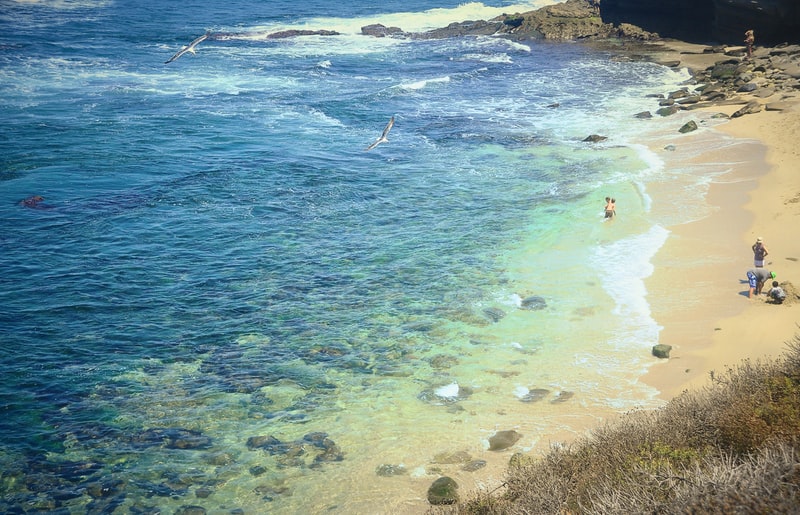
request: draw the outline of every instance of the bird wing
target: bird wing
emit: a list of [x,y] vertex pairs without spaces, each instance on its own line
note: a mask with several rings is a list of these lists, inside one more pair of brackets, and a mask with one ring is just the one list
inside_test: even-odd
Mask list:
[[371,150],[377,146],[382,143],[388,142],[387,136],[394,124],[394,115],[390,119],[390,120],[384,129],[380,137],[374,142],[365,149],[365,151]]
[[181,50],[176,53],[169,59],[165,63],[165,65],[179,58],[188,52],[194,53],[195,46],[205,40],[209,37],[209,33],[207,33],[193,40],[188,46],[184,46]]
[[392,128],[394,124],[394,117],[393,115],[390,119],[390,120],[384,129],[380,138],[386,140],[386,138],[389,132]]
[[207,32],[192,41],[189,46],[191,48],[195,47],[196,45],[205,40],[209,37],[209,33]]

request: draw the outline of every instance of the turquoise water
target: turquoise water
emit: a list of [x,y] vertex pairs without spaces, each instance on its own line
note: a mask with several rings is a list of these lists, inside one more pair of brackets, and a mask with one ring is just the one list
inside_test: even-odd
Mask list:
[[[494,430],[515,428],[524,436],[511,451],[536,449],[618,411],[657,405],[653,389],[639,382],[660,329],[649,312],[642,280],[651,273],[650,259],[666,239],[665,221],[651,216],[647,179],[664,171],[661,159],[638,141],[673,129],[660,120],[636,121],[632,114],[656,107],[647,94],[674,90],[687,74],[646,63],[630,63],[572,44],[514,43],[494,38],[418,41],[362,37],[359,27],[375,22],[415,31],[532,8],[532,4],[436,2],[268,3],[239,0],[218,6],[207,2],[4,2],[0,22],[0,152],[2,387],[0,506],[5,511],[119,512],[152,513],[198,504],[211,512],[392,513],[424,509],[424,492],[440,472],[467,482],[486,481],[509,456],[486,451]],[[437,453],[460,451],[490,463],[474,474],[434,462]],[[290,28],[337,30],[340,36],[267,40],[265,34]],[[207,30],[229,33],[227,38],[202,42],[194,54],[163,64],[175,51]],[[602,209],[605,195],[616,196],[620,218],[604,223]],[[397,120],[387,143],[365,153],[392,115]],[[523,309],[522,299],[541,296],[543,310]],[[406,472],[385,478],[375,470],[388,463]],[[581,142],[593,132],[610,137],[599,145]],[[35,194],[45,198],[33,209],[19,203]],[[252,438],[271,436],[281,445],[257,445]],[[537,403],[530,396],[536,389],[547,391]]]

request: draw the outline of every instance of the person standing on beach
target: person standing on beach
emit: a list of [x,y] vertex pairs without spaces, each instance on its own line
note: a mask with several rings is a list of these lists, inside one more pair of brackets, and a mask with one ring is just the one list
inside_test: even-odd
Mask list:
[[754,31],[752,29],[745,31],[745,37],[744,41],[747,46],[747,55],[748,59],[752,59],[752,52],[754,41]]
[[763,268],[753,268],[746,273],[749,284],[749,293],[748,297],[752,299],[754,292],[757,296],[761,294],[763,286],[768,279],[775,279],[776,275],[775,272],[771,272]]
[[758,237],[756,241],[752,246],[752,250],[754,254],[754,266],[758,268],[763,268],[764,264],[764,260],[768,253],[768,249],[764,246],[762,237]]

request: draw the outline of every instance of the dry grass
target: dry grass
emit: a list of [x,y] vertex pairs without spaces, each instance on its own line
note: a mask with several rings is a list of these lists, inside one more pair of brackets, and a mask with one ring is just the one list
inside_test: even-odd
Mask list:
[[618,421],[596,429],[587,437],[565,448],[553,448],[540,458],[515,455],[508,470],[505,487],[495,492],[483,492],[454,507],[432,509],[431,513],[488,514],[697,514],[747,514],[800,513],[800,338],[795,337],[782,359],[772,362],[745,362],[713,378],[710,385],[698,392],[685,392],[660,410],[628,413]]

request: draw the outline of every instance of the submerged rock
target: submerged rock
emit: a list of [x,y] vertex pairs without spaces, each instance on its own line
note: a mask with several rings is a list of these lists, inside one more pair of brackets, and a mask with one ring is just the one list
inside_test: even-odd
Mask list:
[[316,454],[312,460],[310,467],[318,467],[324,462],[343,461],[344,455],[338,445],[323,432],[306,433],[303,438],[290,442],[284,442],[273,436],[256,436],[248,438],[246,445],[251,450],[261,449],[274,456],[278,456],[278,462],[280,466],[287,467],[294,466],[301,467],[306,465],[306,456],[314,449],[321,451]]
[[430,364],[432,368],[439,369],[446,369],[458,364],[459,360],[457,357],[448,355],[439,355],[433,356],[430,360]]
[[180,507],[175,511],[175,515],[204,515],[207,513],[206,509],[200,506],[192,505],[185,505]]
[[472,460],[462,466],[460,470],[468,472],[473,472],[478,470],[486,466],[487,462],[484,460],[477,459],[479,460]]
[[529,296],[522,300],[520,306],[522,309],[533,310],[540,310],[546,308],[547,304],[544,298],[540,296]]
[[520,389],[517,393],[517,397],[521,402],[530,403],[536,402],[541,400],[545,398],[550,392],[549,390],[540,388],[529,389],[525,388],[524,390]]
[[455,480],[446,476],[444,476],[437,479],[429,488],[427,494],[428,502],[433,505],[444,505],[457,503],[459,499],[458,490],[459,486]]
[[211,447],[211,438],[198,431],[180,428],[153,428],[144,431],[136,435],[132,439],[132,443],[145,446],[153,446],[160,445],[169,449],[205,449]]
[[472,458],[468,452],[462,451],[458,451],[452,453],[444,452],[436,454],[433,459],[431,463],[438,464],[453,464],[464,463],[469,462]]
[[501,309],[493,307],[483,309],[483,313],[493,322],[498,322],[506,316],[506,312]]
[[396,465],[392,464],[382,464],[376,468],[376,475],[383,477],[388,477],[407,474],[407,470],[404,465],[400,464]]
[[489,450],[494,451],[504,450],[514,445],[522,436],[522,435],[514,430],[505,430],[496,432],[493,436],[489,438]]
[[266,467],[259,465],[254,466],[250,467],[249,472],[252,475],[257,477],[258,476],[262,475],[267,472],[267,471]]
[[553,400],[549,401],[553,404],[562,403],[567,401],[574,396],[574,392],[570,391],[560,391]]
[[584,142],[588,142],[595,143],[603,141],[609,139],[605,136],[595,134],[591,134],[582,140]]

